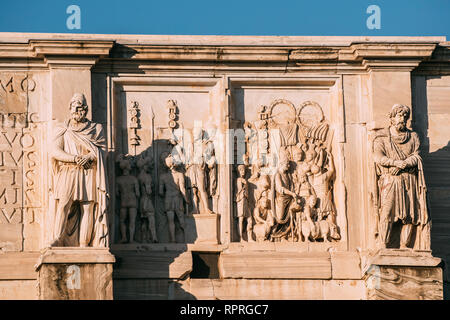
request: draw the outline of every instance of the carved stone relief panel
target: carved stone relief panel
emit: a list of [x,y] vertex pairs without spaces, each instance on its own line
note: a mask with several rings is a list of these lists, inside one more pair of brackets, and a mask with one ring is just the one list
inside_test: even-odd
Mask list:
[[[115,165],[114,187],[116,191],[112,200],[114,213],[114,243],[147,243],[160,242],[193,243],[208,238],[201,235],[202,225],[212,217],[218,217],[220,192],[219,167],[216,156],[216,151],[220,137],[217,129],[221,126],[220,106],[213,103],[212,86],[177,86],[156,84],[138,85],[124,83],[117,91],[114,110],[113,136],[114,136]],[[129,106],[126,113],[123,106]],[[217,229],[210,232],[215,233],[217,239]],[[134,205],[126,205],[126,200]]]
[[346,189],[341,181],[343,164],[341,133],[344,125],[339,119],[338,111],[343,107],[338,102],[339,91],[332,87],[312,89],[297,83],[290,86],[284,84],[271,86],[237,82],[233,90],[232,100],[236,131],[236,160],[234,185],[235,203],[235,241],[308,242],[313,243],[322,242],[337,243],[346,237],[345,208],[345,197],[341,192]]

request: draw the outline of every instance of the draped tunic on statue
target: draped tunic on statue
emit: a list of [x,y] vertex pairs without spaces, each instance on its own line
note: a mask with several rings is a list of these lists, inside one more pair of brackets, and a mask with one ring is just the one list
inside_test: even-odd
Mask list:
[[[94,233],[92,239],[92,246],[103,247],[108,245],[108,225],[106,216],[108,192],[107,187],[105,167],[106,151],[106,140],[103,131],[102,125],[87,120],[77,128],[73,127],[68,119],[63,125],[59,125],[56,129],[53,142],[55,143],[51,159],[53,178],[51,189],[52,193],[50,200],[54,202],[51,207],[56,215],[56,200],[63,201],[78,201],[82,202],[89,201],[94,201]],[[90,168],[87,169],[74,163],[74,157],[86,155],[91,153],[95,156],[95,160]]]
[[[426,188],[423,170],[423,163],[422,159],[419,155],[419,148],[420,144],[418,136],[415,132],[408,130],[403,134],[398,136],[392,136],[388,128],[381,130],[374,140],[374,158],[376,165],[377,174],[379,177],[378,183],[380,194],[381,206],[387,206],[391,208],[390,215],[387,217],[389,222],[395,222],[399,220],[406,224],[423,225],[428,223],[429,219],[426,200]],[[407,165],[405,169],[400,169],[394,166],[395,160],[400,160],[405,161]]]

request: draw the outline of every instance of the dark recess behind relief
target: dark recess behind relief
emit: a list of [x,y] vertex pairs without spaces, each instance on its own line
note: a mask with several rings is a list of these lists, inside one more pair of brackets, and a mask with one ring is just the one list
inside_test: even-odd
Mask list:
[[218,265],[218,261],[220,253],[216,252],[211,253],[211,252],[206,253],[204,252],[192,252],[193,262],[193,269],[190,275],[191,278],[196,279],[218,279],[219,277]]

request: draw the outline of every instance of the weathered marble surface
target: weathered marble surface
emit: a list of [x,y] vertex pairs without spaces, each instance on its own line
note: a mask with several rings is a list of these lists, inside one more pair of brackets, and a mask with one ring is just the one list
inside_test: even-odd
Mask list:
[[[450,262],[449,223],[450,151],[449,147],[450,43],[443,37],[265,37],[30,34],[0,32],[0,297],[39,298],[39,291],[31,289],[31,282],[43,284],[53,273],[61,283],[64,264],[80,263],[81,271],[112,272],[108,264],[74,251],[42,266],[42,277],[32,269],[51,234],[49,187],[52,177],[50,138],[58,123],[70,117],[69,103],[75,92],[84,93],[88,107],[86,118],[105,128],[106,167],[109,187],[107,220],[109,247],[118,257],[114,272],[115,298],[209,298],[326,299],[333,298],[364,299],[378,295],[394,298],[440,298],[442,283],[436,256]],[[377,248],[377,182],[372,154],[374,134],[389,125],[387,114],[395,103],[408,106],[412,115],[405,125],[418,134],[433,226],[431,230],[431,254],[412,255],[393,250],[372,257],[371,252]],[[190,279],[189,274],[193,269],[192,252],[220,253],[219,263],[223,279]],[[180,173],[169,173],[160,155],[176,151],[171,161],[189,155],[193,140],[201,146],[200,162],[179,167]],[[279,145],[283,148],[274,160],[290,160],[284,170],[247,163],[255,155],[260,155],[266,146],[273,149]],[[375,294],[363,278],[370,265],[378,265],[385,285]],[[243,131],[244,153],[230,155],[231,150],[240,151],[233,139],[220,140],[220,135],[230,129]],[[280,130],[280,135],[253,134],[256,127]],[[126,175],[117,160],[121,156],[130,159],[130,170]],[[60,297],[79,298],[85,296],[67,291],[62,284]],[[172,184],[174,177],[186,177],[184,198],[182,183]],[[246,170],[239,178],[237,163],[241,158]],[[193,132],[199,119],[202,129],[215,129]],[[396,278],[402,283],[395,288],[390,280]],[[447,264],[442,278],[448,282]],[[276,260],[287,261],[281,269]],[[163,176],[168,181],[161,191]],[[145,170],[141,162],[150,160]],[[276,214],[279,221],[270,220]]]
[[368,271],[368,276],[365,281],[366,286],[368,290],[367,297],[371,300],[443,300],[443,290],[442,269],[434,267],[418,267],[396,266],[379,266]]
[[65,247],[63,248],[57,248],[45,249],[40,256],[35,267],[38,274],[37,282],[38,292],[38,299],[43,300],[111,300],[113,297],[113,281],[112,274],[115,258],[110,254],[108,249],[81,248],[75,248]]
[[432,256],[430,251],[416,251],[405,249],[391,250],[393,249],[382,249],[370,256],[367,260],[364,270],[364,278],[367,289],[367,295],[368,299],[416,300],[443,300],[443,273],[441,259]]

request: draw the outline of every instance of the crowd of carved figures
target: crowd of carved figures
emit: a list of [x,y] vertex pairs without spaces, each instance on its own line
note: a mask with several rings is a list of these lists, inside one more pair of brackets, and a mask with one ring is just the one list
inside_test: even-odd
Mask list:
[[240,241],[291,241],[295,242],[316,241],[336,241],[340,239],[340,232],[336,222],[336,210],[333,199],[333,187],[336,170],[331,150],[332,134],[325,120],[321,107],[315,102],[305,102],[298,109],[289,101],[282,99],[273,101],[269,107],[263,106],[259,109],[259,120],[253,123],[244,122],[246,151],[243,157],[243,164],[236,166],[237,175],[235,189],[236,214]]
[[[182,131],[174,132],[179,126],[176,120],[178,108],[175,101],[169,100],[167,106],[169,119],[168,123],[171,133],[170,138],[165,141],[167,144],[155,159],[150,151],[136,156],[120,154],[115,161],[122,172],[116,179],[117,198],[120,209],[120,243],[135,242],[136,219],[140,219],[141,235],[142,242],[158,242],[157,231],[157,225],[155,219],[155,201],[157,197],[162,204],[163,216],[166,217],[170,242],[176,242],[176,224],[180,229],[186,242],[186,215],[199,214],[214,214],[214,208],[217,204],[218,191],[217,174],[217,162],[215,158],[214,144],[206,131],[201,128],[187,129]],[[156,176],[155,169],[159,170],[157,181],[153,183],[152,177]],[[130,173],[136,171],[136,176]],[[187,133],[189,137],[182,136]],[[133,103],[135,109],[137,104]]]
[[[235,218],[239,241],[258,241],[327,242],[341,240],[341,232],[337,223],[337,212],[334,199],[336,168],[333,153],[333,132],[325,118],[322,108],[315,102],[307,101],[296,107],[288,100],[280,99],[259,108],[257,121],[243,123],[242,138],[236,140],[238,153],[233,188]],[[131,111],[132,133],[129,140],[135,155],[119,154],[116,159],[118,174],[115,185],[121,243],[133,242],[138,238],[143,242],[157,242],[162,230],[157,230],[156,212],[166,220],[170,243],[187,237],[186,218],[193,214],[217,214],[219,194],[218,167],[216,156],[217,129],[194,126],[184,130],[178,120],[178,108],[175,101],[169,100],[167,105],[169,137],[159,140],[159,146],[153,145],[137,156],[135,147],[139,145],[139,104],[133,102]],[[88,108],[84,94],[75,94],[70,103],[70,119],[55,128],[51,153],[52,175],[50,194],[49,245],[54,246],[108,246],[109,233],[107,211],[108,186],[105,172],[106,140],[101,125],[86,119]],[[375,236],[382,248],[407,248],[430,250],[431,220],[428,211],[426,187],[418,135],[406,127],[411,112],[409,107],[395,104],[389,114],[390,126],[376,131],[372,141],[374,184],[372,198],[376,213]],[[139,237],[135,237],[137,225],[141,228]],[[176,229],[184,233],[176,238]]]

